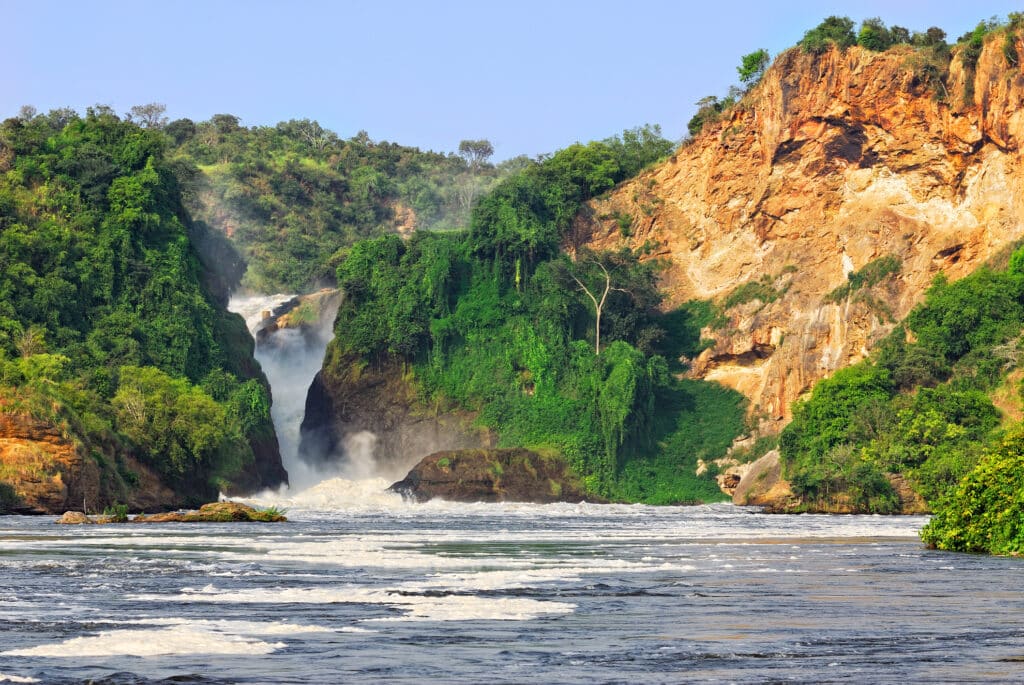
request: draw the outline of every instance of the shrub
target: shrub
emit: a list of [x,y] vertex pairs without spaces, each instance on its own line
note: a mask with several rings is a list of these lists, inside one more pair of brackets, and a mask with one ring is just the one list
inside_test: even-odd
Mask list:
[[829,16],[818,26],[806,32],[803,38],[799,43],[800,47],[806,52],[818,54],[823,52],[833,45],[843,50],[855,44],[857,39],[853,32],[854,22],[847,17]]
[[936,508],[933,518],[921,532],[922,540],[932,547],[954,551],[1021,555],[1024,551],[1024,425],[1016,425],[998,445],[987,452],[976,466]]

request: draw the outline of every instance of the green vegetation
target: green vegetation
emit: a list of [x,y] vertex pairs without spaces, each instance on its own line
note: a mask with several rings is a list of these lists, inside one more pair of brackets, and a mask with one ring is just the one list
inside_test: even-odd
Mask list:
[[981,457],[977,465],[952,491],[943,501],[921,535],[924,542],[934,547],[947,550],[1021,556],[1024,552],[1024,426],[1018,425]]
[[848,273],[848,282],[827,294],[824,299],[828,302],[841,303],[855,293],[863,288],[870,288],[880,283],[889,276],[899,273],[901,266],[899,258],[893,255],[889,255],[870,261],[859,270]]
[[110,522],[128,522],[128,506],[123,504],[115,504],[105,508],[103,511],[103,516],[107,518]]
[[722,304],[723,309],[729,309],[756,300],[766,304],[773,302],[785,293],[775,287],[776,277],[766,274],[759,279],[748,281],[738,286],[726,296]]
[[[306,292],[334,281],[336,268],[348,247],[359,240],[399,231],[407,234],[415,230],[444,231],[468,227],[472,209],[502,178],[537,163],[521,156],[494,166],[490,161],[494,148],[488,140],[462,140],[457,154],[442,154],[370,139],[364,131],[346,141],[311,120],[293,120],[270,127],[243,127],[236,116],[221,114],[204,123],[181,120],[169,123],[163,130],[173,142],[174,168],[184,188],[188,207],[202,227],[214,226],[227,232],[249,267],[235,270],[226,277],[261,292]],[[615,155],[621,172],[630,175],[672,151],[673,144],[662,137],[658,126],[643,126],[602,142],[603,147]]]
[[750,86],[756,85],[760,80],[765,70],[770,63],[770,56],[767,50],[762,48],[741,57],[741,64],[737,69],[741,83]]
[[846,17],[829,16],[816,27],[806,32],[799,45],[805,52],[818,53],[824,52],[833,45],[842,50],[857,43],[857,38],[853,31],[854,23],[850,18]]
[[591,494],[611,499],[668,503],[722,498],[713,481],[695,477],[696,458],[720,456],[743,427],[742,397],[713,384],[677,381],[659,351],[677,357],[700,345],[696,313],[684,308],[665,318],[657,310],[656,265],[628,250],[602,253],[578,252],[573,260],[559,251],[562,240],[582,204],[642,168],[666,147],[623,139],[619,146],[603,142],[574,145],[501,181],[475,208],[468,233],[418,233],[406,242],[392,235],[360,242],[347,251],[336,275],[347,296],[339,312],[335,340],[328,354],[328,365],[350,364],[355,354],[368,364],[387,357],[403,359],[426,407],[457,407],[477,413],[479,422],[497,433],[500,447],[524,447],[565,457]]
[[475,200],[508,170],[525,163],[521,158],[496,166],[488,162],[493,150],[487,141],[463,141],[459,154],[441,154],[370,139],[364,131],[346,141],[311,120],[293,120],[270,127],[244,127],[236,116],[221,114],[204,123],[181,119],[167,125],[165,132],[174,142],[175,169],[184,186],[189,210],[199,221],[227,232],[250,267],[245,271],[244,284],[256,290],[304,292],[333,281],[338,251],[358,240],[403,228],[448,229],[465,225]]
[[223,311],[226,294],[202,266],[189,238],[197,230],[183,208],[175,166],[166,158],[167,137],[158,130],[139,128],[102,107],[90,109],[84,118],[66,110],[6,120],[0,126],[0,411],[27,414],[52,423],[100,463],[109,486],[125,494],[138,479],[121,461],[126,453],[151,466],[178,490],[208,499],[253,461],[252,441],[273,437],[267,391],[251,356],[251,340],[240,318]]
[[[848,502],[867,511],[895,511],[896,499],[885,473],[903,473],[929,504],[941,514],[931,529],[935,540],[956,539],[947,535],[952,503],[943,497],[977,466],[983,454],[1000,440],[1001,418],[989,396],[1017,364],[1024,321],[1024,250],[1013,253],[1008,271],[998,273],[984,268],[953,284],[937,277],[925,300],[878,348],[871,359],[842,370],[817,385],[811,397],[794,408],[794,421],[782,432],[781,447],[786,475],[798,495],[815,506],[827,507]],[[895,265],[876,260],[877,266],[861,271],[865,285],[892,272]]]

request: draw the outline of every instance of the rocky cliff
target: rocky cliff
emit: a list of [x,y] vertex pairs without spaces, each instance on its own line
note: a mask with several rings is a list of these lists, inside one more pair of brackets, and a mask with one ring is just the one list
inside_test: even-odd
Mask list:
[[314,466],[341,465],[353,476],[383,475],[400,478],[414,464],[427,455],[438,451],[491,447],[494,439],[487,431],[473,427],[473,415],[457,411],[444,411],[424,405],[419,399],[407,367],[398,359],[390,358],[369,364],[356,355],[343,353],[336,343],[328,346],[322,370],[317,374],[308,392],[301,430],[300,458]]
[[[1024,133],[1024,75],[1007,63],[1002,39],[988,41],[975,68],[966,68],[956,51],[943,81],[926,80],[919,52],[906,45],[880,54],[857,48],[814,55],[793,49],[781,55],[759,83],[738,105],[667,161],[592,203],[576,224],[572,248],[585,244],[597,249],[648,246],[650,257],[667,261],[664,277],[668,308],[692,299],[715,300],[725,311],[702,335],[715,342],[690,364],[692,375],[728,385],[747,395],[765,430],[778,430],[790,417],[790,404],[831,372],[862,358],[915,305],[938,272],[954,280],[1001,256],[1024,235],[1024,160],[1019,149]],[[895,266],[865,280],[859,276],[879,264]],[[837,290],[850,282],[864,286]],[[1020,35],[1015,48],[1024,55]]]
[[[164,485],[153,471],[128,454],[119,455],[120,464],[116,466],[89,455],[79,442],[60,426],[5,407],[0,408],[0,513],[40,514],[61,512],[70,509],[97,512],[116,502],[122,502],[139,511],[155,511],[182,506],[183,498]],[[133,474],[134,487],[127,486],[120,472]]]

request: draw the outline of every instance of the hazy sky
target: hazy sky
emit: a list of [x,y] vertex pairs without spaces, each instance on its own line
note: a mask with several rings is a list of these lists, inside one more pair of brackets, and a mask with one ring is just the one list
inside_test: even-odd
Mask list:
[[575,142],[603,138],[642,123],[661,123],[667,138],[681,138],[697,99],[709,94],[723,95],[736,80],[740,56],[763,46],[773,55],[791,45],[828,14],[847,15],[857,21],[872,16],[916,30],[939,25],[953,39],[991,16],[1023,9],[1021,1],[982,0],[978,2],[907,0],[749,2],[745,0],[688,2],[622,0],[618,2],[541,0],[443,2],[378,0],[360,2],[171,0],[167,2],[0,0],[4,29],[0,49],[0,118],[14,115],[24,103],[44,110],[106,103],[122,114],[135,104],[165,102],[170,118],[206,119],[216,113],[234,113],[247,125],[269,125],[292,118],[312,118],[346,138],[364,129],[372,138],[452,152],[462,138],[490,138],[499,158],[552,151]]

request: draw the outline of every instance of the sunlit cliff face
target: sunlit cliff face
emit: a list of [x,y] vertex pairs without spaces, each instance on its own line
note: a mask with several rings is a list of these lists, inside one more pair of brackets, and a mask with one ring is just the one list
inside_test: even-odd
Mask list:
[[[966,70],[956,56],[941,89],[922,82],[913,69],[914,48],[905,47],[878,54],[857,48],[811,56],[794,49],[782,55],[737,107],[661,165],[616,189],[579,218],[571,241],[598,249],[649,246],[649,257],[667,262],[663,277],[667,309],[692,299],[713,299],[720,303],[741,284],[763,280],[776,299],[768,303],[756,298],[725,310],[724,324],[702,331],[714,344],[691,362],[691,374],[733,387],[751,399],[751,412],[775,430],[789,420],[791,404],[819,379],[864,357],[919,301],[937,273],[959,279],[990,260],[999,260],[1024,233],[1024,162],[1019,151],[1024,132],[1024,78],[1006,63],[1000,40],[988,42],[974,70]],[[867,264],[893,255],[899,270],[872,287],[846,297],[827,297]],[[624,237],[615,216],[632,216],[631,236]]]

